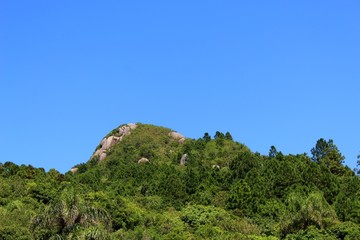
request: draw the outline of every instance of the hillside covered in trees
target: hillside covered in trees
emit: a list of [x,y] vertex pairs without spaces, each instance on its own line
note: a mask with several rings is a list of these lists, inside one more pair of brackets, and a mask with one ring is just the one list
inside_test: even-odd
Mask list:
[[253,152],[243,144],[233,140],[230,133],[217,132],[213,135],[206,133],[200,139],[189,139],[167,128],[138,123],[131,125],[123,125],[110,132],[101,142],[88,162],[77,165],[64,175],[53,169],[47,172],[43,169],[6,162],[0,164],[0,239],[250,239],[289,239],[360,239],[360,177],[343,164],[344,158],[332,140],[319,139],[310,150],[310,154],[284,155],[271,145],[268,156]]

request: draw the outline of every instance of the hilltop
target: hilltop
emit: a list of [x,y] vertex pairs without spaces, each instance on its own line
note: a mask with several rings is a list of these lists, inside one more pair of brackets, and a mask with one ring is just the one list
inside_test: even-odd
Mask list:
[[188,138],[172,129],[148,124],[131,123],[118,126],[101,139],[88,161],[77,165],[64,175],[53,169],[49,172],[29,166],[19,166],[8,162],[0,165],[0,239],[7,239],[275,239],[360,239],[360,179],[347,167],[343,165],[343,157],[332,140],[319,139],[311,151],[312,158],[305,154],[285,155],[271,145],[268,155],[261,155],[253,152],[243,144],[233,140],[230,132],[223,133],[218,131],[213,134],[206,133],[197,139]]
[[[100,162],[105,160],[110,161],[118,161],[126,163],[139,163],[150,162],[153,164],[165,164],[184,165],[190,156],[194,155],[197,150],[192,147],[198,148],[203,147],[201,159],[195,159],[196,157],[191,161],[187,161],[187,165],[200,161],[209,166],[223,167],[228,166],[231,159],[241,152],[251,152],[245,145],[233,141],[230,133],[225,134],[218,132],[217,141],[211,141],[211,137],[206,132],[205,136],[197,141],[188,138],[174,130],[167,128],[148,124],[136,123],[138,124],[130,123],[121,125],[111,131],[102,139],[89,160],[89,163]],[[74,168],[81,168],[82,165],[78,165],[73,168],[72,172],[77,171]]]

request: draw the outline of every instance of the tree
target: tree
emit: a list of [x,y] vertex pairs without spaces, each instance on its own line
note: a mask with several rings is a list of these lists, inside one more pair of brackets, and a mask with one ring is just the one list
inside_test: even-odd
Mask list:
[[334,206],[338,216],[339,216],[340,220],[345,221],[351,221],[356,223],[360,223],[360,202],[359,198],[360,194],[360,178],[357,176],[346,176],[341,178],[340,191],[335,200]]
[[325,228],[329,226],[333,225],[337,222],[337,218],[336,214],[334,210],[319,191],[315,191],[305,194],[297,189],[296,189],[289,194],[286,200],[287,208],[288,211],[285,213],[280,223],[280,227],[283,234],[293,233],[302,230],[306,230],[310,226],[314,226],[318,228]]
[[276,148],[274,147],[276,146],[271,146],[269,152],[269,157],[271,158],[275,158],[278,153]]
[[341,154],[337,147],[334,143],[332,139],[330,139],[327,141],[322,138],[320,138],[317,142],[315,147],[311,149],[312,157],[313,161],[321,164],[325,164],[328,169],[329,169],[331,173],[338,175],[343,175],[347,172],[346,171],[345,167],[342,165],[344,162],[345,157]]
[[204,133],[203,140],[205,140],[205,142],[207,142],[211,141],[211,135],[210,137],[209,133],[205,132],[207,133]]
[[247,152],[242,152],[237,155],[229,164],[229,167],[232,172],[233,178],[244,179],[246,175],[250,170],[254,168],[259,167],[260,163],[259,157],[258,157],[254,154],[250,152],[246,151]]
[[247,182],[242,179],[240,180],[235,182],[231,187],[229,196],[227,200],[227,208],[232,209],[238,208],[239,209],[244,212],[246,212],[251,204],[250,205],[251,199],[251,189]]
[[65,236],[79,228],[83,227],[87,228],[93,226],[110,227],[110,218],[106,211],[98,208],[93,207],[87,204],[78,196],[73,188],[68,189],[64,189],[58,199],[57,199],[49,205],[46,205],[41,213],[34,218],[33,222],[34,230],[46,230],[45,235],[46,237],[55,236]]
[[218,131],[217,130],[214,136],[214,139],[223,139],[225,136],[222,132]]
[[225,136],[222,132],[216,131],[216,133],[214,137],[216,145],[220,147],[223,147],[224,145]]
[[232,141],[233,139],[232,134],[231,136],[230,132],[226,132],[225,135],[225,139],[230,140]]

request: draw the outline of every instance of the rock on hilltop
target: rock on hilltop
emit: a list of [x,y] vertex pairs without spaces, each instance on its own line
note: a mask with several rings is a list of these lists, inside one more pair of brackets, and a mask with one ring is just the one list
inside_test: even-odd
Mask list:
[[224,167],[228,167],[231,160],[236,158],[240,153],[247,152],[252,152],[246,146],[230,139],[221,138],[212,140],[205,140],[204,138],[194,139],[188,139],[183,135],[168,128],[147,124],[135,123],[129,123],[120,126],[114,129],[102,139],[89,160],[86,164],[79,164],[69,171],[73,173],[86,171],[87,167],[106,166],[110,168],[134,164],[138,166],[143,165],[153,165],[172,164],[182,166],[189,166],[193,164],[207,163],[209,167],[220,169]]
[[[127,143],[123,144],[126,145],[131,141],[133,146],[139,149],[139,158],[138,160],[142,158],[151,159],[153,154],[151,154],[155,149],[156,144],[159,148],[159,140],[162,140],[165,145],[171,142],[176,142],[180,144],[184,143],[185,139],[185,136],[175,131],[166,128],[145,124],[140,124],[128,123],[117,128],[111,131],[107,136],[103,138],[95,151],[91,157],[91,159],[96,158],[100,161],[104,161],[107,157],[116,146],[121,144],[125,139],[129,138]],[[130,136],[134,131],[135,135],[131,138]],[[154,145],[154,146],[150,147],[148,145]]]
[[102,140],[99,145],[98,149],[94,152],[91,158],[95,157],[99,157],[100,162],[101,161],[105,159],[107,155],[107,151],[116,144],[120,142],[125,136],[130,135],[131,131],[137,127],[137,125],[132,123],[130,123],[119,127],[117,132],[112,131],[111,135],[104,138]]

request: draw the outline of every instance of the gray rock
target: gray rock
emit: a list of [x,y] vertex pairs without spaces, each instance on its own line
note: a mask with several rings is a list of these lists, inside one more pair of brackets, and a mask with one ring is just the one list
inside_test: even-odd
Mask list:
[[102,153],[102,149],[101,148],[97,150],[96,151],[93,155],[94,156],[98,156]]
[[99,157],[99,161],[103,161],[106,157],[108,155],[104,152],[102,152]]
[[119,134],[122,136],[129,135],[131,131],[132,130],[136,128],[137,126],[136,124],[130,123],[128,124],[127,124],[119,128]]
[[138,160],[138,164],[148,163],[150,161],[146,158],[142,158]]
[[102,148],[100,149],[104,150],[108,150],[106,149],[110,148],[111,143],[112,139],[112,136],[111,136],[107,138],[106,138],[103,144],[102,143]]
[[183,138],[186,139],[184,138],[186,137],[181,134],[177,132],[172,131],[172,132],[169,133],[169,136],[174,139],[177,140],[179,140]]
[[102,139],[102,141],[100,143],[101,146],[105,146],[103,145],[105,144],[107,139],[106,138]]
[[110,148],[114,145],[120,141],[120,138],[115,136],[109,136],[106,140],[102,146],[102,150],[106,150]]
[[[100,145],[100,147],[95,151],[91,157],[91,158],[98,157],[99,157],[99,161],[103,161],[107,156],[107,151],[122,140],[124,136],[129,135],[133,129],[137,128],[137,125],[133,123],[129,123],[119,128],[118,131],[119,134],[115,134],[101,140]],[[69,171],[75,171],[73,169]]]
[[118,143],[122,140],[124,136],[130,135],[131,131],[137,127],[137,125],[133,123],[129,123],[119,128],[119,136],[115,136],[113,135],[106,138],[102,139],[101,143],[100,141],[101,148],[95,151],[91,158],[96,157],[94,156],[99,156],[99,160],[101,161],[105,159],[106,157],[106,151]]
[[180,165],[185,165],[186,161],[188,157],[188,155],[187,154],[183,154],[180,160]]
[[135,129],[137,126],[137,125],[133,123],[130,123],[126,125],[129,126],[131,130]]

